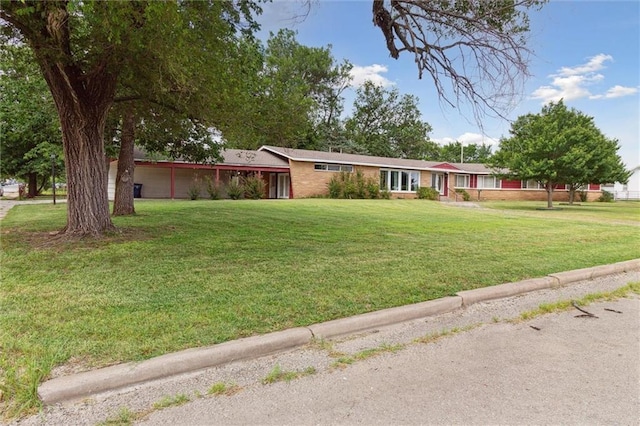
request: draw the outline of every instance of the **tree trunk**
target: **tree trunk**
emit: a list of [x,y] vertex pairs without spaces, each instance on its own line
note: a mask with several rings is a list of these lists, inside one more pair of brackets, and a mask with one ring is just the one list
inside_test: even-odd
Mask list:
[[[67,234],[100,236],[104,233],[115,229],[110,217],[107,190],[108,183],[103,140],[103,133],[104,123],[97,120],[93,117],[79,117],[74,114],[68,115],[61,113],[65,159],[67,190],[67,224],[63,232]],[[76,124],[78,120],[84,123],[83,127]]]
[[[78,61],[72,50],[71,19],[67,7],[67,2],[33,2],[22,6],[15,2],[3,2],[1,7],[14,12],[2,15],[27,39],[50,90],[60,119],[65,159],[67,190],[67,223],[62,232],[68,235],[90,235],[99,236],[114,229],[109,212],[107,193],[107,174],[105,165],[104,132],[106,118],[114,99],[119,69],[117,65],[116,50],[106,46],[96,50],[104,52],[99,56],[90,55],[84,60]],[[97,1],[93,7],[100,7],[104,5]],[[24,21],[19,8],[23,9]]]
[[554,183],[550,182],[547,182],[546,186],[547,196],[547,208],[552,209],[553,207],[553,197]]
[[68,235],[87,235],[98,236],[115,229],[110,216],[107,192],[108,176],[105,159],[104,142],[104,132],[106,117],[113,101],[116,83],[116,76],[100,68],[89,78],[72,69],[65,69],[54,64],[45,64],[41,66],[56,105],[61,125],[66,173],[67,193],[67,224],[62,232]]
[[37,174],[34,172],[32,172],[28,174],[28,189],[27,198],[34,198],[38,195],[37,178]]
[[569,190],[569,204],[572,205],[573,205],[575,198],[575,194],[576,190],[575,187],[571,186]]
[[115,192],[113,212],[113,216],[128,215],[135,214],[133,190],[134,186],[134,154],[135,120],[134,112],[128,111],[124,114],[123,119],[120,148],[118,161]]

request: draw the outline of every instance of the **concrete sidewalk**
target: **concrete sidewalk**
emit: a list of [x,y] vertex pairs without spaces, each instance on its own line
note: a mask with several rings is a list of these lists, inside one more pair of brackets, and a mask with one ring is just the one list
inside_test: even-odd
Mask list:
[[[47,200],[14,200],[4,199],[0,201],[0,220],[2,220],[13,207],[17,205],[42,204],[53,204],[53,199]],[[66,203],[66,199],[57,199],[55,203]]]
[[460,292],[456,296],[359,315],[351,317],[228,342],[208,347],[191,349],[158,357],[137,363],[128,363],[68,376],[57,377],[42,384],[37,391],[44,404],[77,400],[99,393],[125,388],[152,381],[239,361],[258,358],[301,347],[319,339],[333,339],[337,337],[359,333],[391,325],[459,310],[476,303],[522,294],[538,290],[558,288],[572,283],[586,281],[609,275],[636,272],[640,270],[640,259],[590,268],[553,274],[546,277],[473,290]]

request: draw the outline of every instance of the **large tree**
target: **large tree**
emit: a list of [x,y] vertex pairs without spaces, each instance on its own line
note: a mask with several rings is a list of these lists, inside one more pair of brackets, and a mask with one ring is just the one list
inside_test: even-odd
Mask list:
[[[24,42],[33,50],[35,58],[53,96],[61,124],[68,187],[67,224],[64,230],[66,234],[99,235],[114,228],[109,215],[104,140],[105,123],[115,98],[119,80],[124,79],[133,82],[139,87],[161,85],[169,76],[172,83],[167,89],[178,93],[192,85],[191,74],[183,74],[180,65],[199,60],[202,33],[192,31],[195,23],[207,25],[212,40],[232,36],[241,22],[253,23],[252,14],[257,8],[252,0],[239,0],[235,2],[200,1],[166,2],[142,1],[134,2],[2,0],[0,12],[3,32],[3,45]],[[144,68],[148,71],[137,77],[136,72]]]
[[404,158],[423,159],[431,150],[433,143],[429,139],[428,134],[431,130],[431,126],[422,120],[418,106],[418,99],[411,95],[401,95],[396,88],[388,89],[367,80],[356,92],[353,115],[346,120],[347,137],[351,140],[358,152],[378,156]]
[[36,196],[52,175],[52,160],[57,172],[64,173],[61,132],[54,104],[46,84],[33,60],[31,51],[23,46],[11,45],[0,51],[0,133],[2,140],[0,144],[0,178],[17,177],[28,181],[28,196],[32,197]]
[[265,45],[255,40],[244,40],[241,54],[245,57],[243,70],[244,92],[237,95],[244,100],[236,117],[244,125],[223,132],[229,146],[239,148],[254,149],[264,144],[280,146],[316,149],[323,149],[327,143],[325,138],[330,138],[339,126],[343,103],[342,92],[347,88],[351,78],[349,72],[351,65],[346,61],[340,63],[331,55],[331,47],[312,47],[303,45],[298,42],[294,31],[283,29],[275,33],[271,33]]
[[456,141],[441,146],[439,154],[434,160],[458,163],[458,162],[467,163],[484,163],[489,160],[492,154],[492,149],[490,145],[484,144],[473,144],[463,145],[460,141]]
[[532,180],[540,182],[547,191],[547,208],[553,208],[553,191],[559,185],[569,185],[573,187],[588,183],[625,182],[629,176],[617,152],[618,148],[617,141],[606,138],[595,124],[592,118],[572,108],[567,108],[562,100],[556,103],[552,102],[544,106],[540,114],[528,114],[517,118],[510,128],[511,138],[501,139],[498,152],[488,161],[498,174],[511,179]]
[[513,100],[521,94],[524,78],[528,75],[527,70],[529,51],[525,40],[529,30],[528,10],[541,7],[547,0],[501,0],[497,1],[453,0],[426,1],[422,0],[373,0],[373,23],[382,30],[390,55],[397,60],[402,53],[413,55],[421,79],[425,73],[431,77],[441,99],[452,106],[458,105],[461,100],[469,101],[478,120],[485,112],[496,113],[502,116],[513,106]]

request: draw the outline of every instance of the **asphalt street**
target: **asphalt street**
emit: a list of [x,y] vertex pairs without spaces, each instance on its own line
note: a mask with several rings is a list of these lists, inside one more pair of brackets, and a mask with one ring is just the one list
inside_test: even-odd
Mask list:
[[640,298],[634,298],[591,305],[587,309],[598,317],[585,317],[577,310],[543,316],[533,320],[514,324],[507,322],[491,323],[427,344],[413,344],[400,351],[357,362],[343,369],[339,368],[287,382],[250,387],[234,395],[200,399],[182,406],[154,412],[144,423],[151,425],[239,424],[246,425],[271,424],[466,424],[601,424],[638,425],[640,417]]

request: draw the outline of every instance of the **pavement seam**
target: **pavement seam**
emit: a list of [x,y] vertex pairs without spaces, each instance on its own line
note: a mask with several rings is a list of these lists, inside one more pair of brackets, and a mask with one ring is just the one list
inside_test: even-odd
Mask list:
[[72,375],[55,378],[41,384],[37,393],[45,405],[81,399],[90,395],[129,387],[138,384],[238,361],[253,359],[304,346],[316,338],[327,339],[361,332],[462,309],[471,304],[483,301],[505,298],[541,289],[557,287],[580,281],[611,274],[640,270],[640,258],[628,261],[553,274],[544,277],[459,292],[452,296],[425,302],[377,311],[325,322],[227,342],[212,346],[192,349],[164,355],[137,363],[127,363]]

